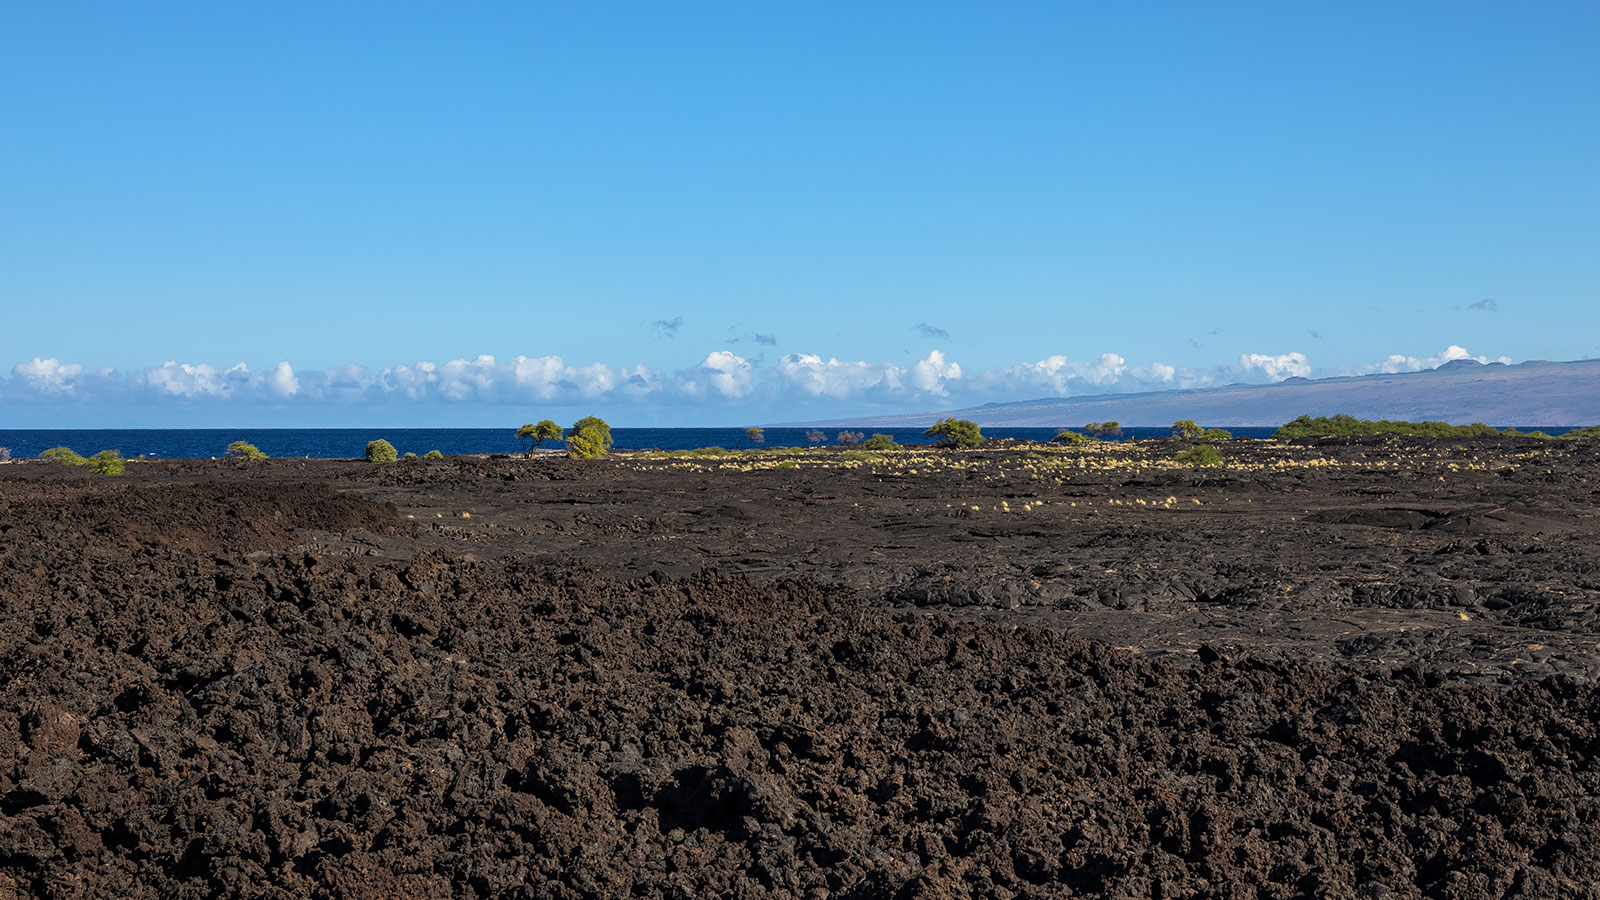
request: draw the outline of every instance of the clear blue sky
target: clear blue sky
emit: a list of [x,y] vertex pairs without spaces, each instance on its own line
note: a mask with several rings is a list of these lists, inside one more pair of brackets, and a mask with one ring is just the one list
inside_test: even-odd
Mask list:
[[1600,353],[1600,3],[751,4],[21,4],[7,10],[0,47],[0,425],[487,424],[592,410],[620,424],[735,424],[1105,391],[1429,366],[1450,357],[1577,359]]

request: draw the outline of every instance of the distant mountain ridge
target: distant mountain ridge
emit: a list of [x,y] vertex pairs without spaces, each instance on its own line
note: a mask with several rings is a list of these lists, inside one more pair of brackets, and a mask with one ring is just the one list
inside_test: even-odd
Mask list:
[[794,424],[840,427],[920,427],[947,416],[969,419],[983,426],[1040,427],[1076,427],[1091,421],[1115,420],[1126,426],[1159,427],[1184,418],[1215,426],[1273,426],[1307,413],[1314,416],[1344,413],[1365,419],[1437,420],[1459,425],[1480,422],[1496,425],[1586,425],[1600,423],[1600,359],[1563,362],[1536,360],[1510,365],[1457,359],[1430,371],[1309,379],[1299,377],[1262,385],[1236,384],[1211,388],[1040,399],[907,414],[863,417]]

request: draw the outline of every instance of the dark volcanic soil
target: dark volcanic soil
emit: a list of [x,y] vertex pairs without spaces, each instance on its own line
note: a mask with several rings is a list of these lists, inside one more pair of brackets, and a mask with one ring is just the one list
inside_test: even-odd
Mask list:
[[1595,453],[1582,444],[1374,442],[1228,446],[1229,468],[1198,473],[1172,464],[1170,445],[1045,452],[920,453],[886,460],[839,455],[691,460],[453,460],[384,466],[318,461],[130,463],[128,476],[103,480],[34,462],[0,467],[0,900],[16,897],[1338,897],[1600,897],[1600,695],[1596,694]]

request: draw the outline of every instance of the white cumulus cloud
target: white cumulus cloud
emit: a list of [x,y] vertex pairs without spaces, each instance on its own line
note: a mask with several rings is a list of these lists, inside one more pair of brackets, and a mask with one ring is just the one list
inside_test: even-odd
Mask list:
[[1253,353],[1241,354],[1238,364],[1239,370],[1244,373],[1260,372],[1270,381],[1279,381],[1292,377],[1309,377],[1312,368],[1306,355],[1299,352],[1291,352],[1286,354],[1276,355]]
[[948,394],[947,383],[961,379],[962,371],[959,364],[947,361],[942,351],[932,350],[927,355],[911,365],[906,373],[906,380],[913,390],[942,397]]
[[291,397],[299,391],[299,382],[290,363],[286,361],[279,361],[270,374],[266,376],[266,383],[271,393],[283,398]]
[[63,364],[59,359],[34,357],[31,361],[15,364],[11,371],[12,379],[23,383],[30,389],[46,393],[69,393],[74,390],[75,382],[85,369],[84,365],[75,363]]
[[925,395],[931,397],[948,397],[952,383],[961,381],[963,374],[960,364],[947,360],[942,351],[933,350],[908,366],[862,361],[842,361],[836,358],[823,359],[819,354],[797,353],[784,355],[776,365],[774,372],[777,390],[805,399],[823,398],[838,399],[856,398],[885,399],[900,396]]
[[751,391],[754,379],[753,367],[749,361],[727,350],[710,352],[698,366],[680,376],[678,383],[679,390],[692,397],[704,396],[708,390],[713,390],[723,398],[736,399],[746,397]]
[[866,391],[883,382],[885,366],[870,364],[864,361],[846,362],[833,358],[824,361],[819,354],[795,353],[781,357],[776,368],[777,377],[784,385],[810,397],[844,398]]
[[1075,361],[1059,353],[1038,361],[978,372],[971,376],[970,385],[974,393],[1016,397],[1070,396],[1206,386],[1216,380],[1213,374],[1184,369],[1157,361],[1146,365],[1130,365],[1123,355],[1107,352],[1089,361]]
[[789,353],[768,364],[723,349],[713,350],[691,366],[668,373],[642,364],[619,366],[598,362],[573,365],[558,356],[515,356],[503,361],[488,353],[439,362],[424,360],[373,369],[353,363],[318,369],[295,369],[286,359],[256,372],[243,363],[228,366],[170,361],[125,373],[42,356],[15,364],[0,382],[0,398],[12,403],[94,405],[119,408],[149,408],[166,402],[188,405],[257,403],[277,407],[317,404],[350,406],[467,404],[602,409],[731,406],[769,410],[772,418],[800,418],[800,410],[880,409],[910,411],[1042,398],[1204,387],[1237,382],[1274,382],[1297,376],[1421,371],[1461,359],[1492,361],[1455,344],[1425,359],[1397,354],[1373,364],[1315,372],[1305,353],[1244,353],[1235,364],[1196,370],[1156,361],[1137,366],[1113,351],[1079,362],[1063,354],[987,369],[970,369],[936,349],[908,363],[841,359],[808,352]]
[[158,366],[147,367],[144,372],[144,383],[156,393],[185,398],[204,397],[228,397],[236,392],[244,393],[257,382],[243,362],[221,369],[205,364],[181,364],[174,361],[168,361]]
[[1379,362],[1359,367],[1355,371],[1360,374],[1380,373],[1389,374],[1430,370],[1452,361],[1468,359],[1481,363],[1498,362],[1510,364],[1511,359],[1503,356],[1493,360],[1485,356],[1474,356],[1465,348],[1453,344],[1432,357],[1420,358],[1399,354],[1394,354]]

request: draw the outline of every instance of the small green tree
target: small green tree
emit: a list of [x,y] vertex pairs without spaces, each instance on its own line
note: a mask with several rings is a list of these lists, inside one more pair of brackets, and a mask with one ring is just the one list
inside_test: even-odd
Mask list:
[[119,450],[101,450],[87,460],[87,464],[94,473],[102,475],[118,475],[123,474],[125,467],[125,462]]
[[432,459],[436,460],[445,458],[441,451],[435,449],[427,452],[423,457],[425,459]]
[[1171,427],[1171,437],[1180,440],[1192,440],[1201,436],[1205,431],[1193,420],[1176,420]]
[[764,445],[765,441],[764,429],[753,426],[745,429],[743,434],[736,441],[734,450],[738,450],[743,441],[747,440],[754,446]]
[[366,447],[365,458],[368,462],[382,463],[395,462],[398,458],[397,452],[393,445],[385,440],[380,439],[369,442]]
[[1092,422],[1083,427],[1087,434],[1096,439],[1113,438],[1122,435],[1122,430],[1119,422],[1114,420],[1103,422]]
[[40,458],[67,465],[82,466],[88,465],[88,460],[68,447],[60,446],[51,448],[40,453]]
[[874,433],[861,444],[862,449],[874,451],[896,451],[903,448],[889,435],[881,433]]
[[546,440],[559,441],[564,437],[564,430],[552,420],[546,419],[535,423],[525,424],[518,429],[517,437],[525,442],[524,448],[526,456],[531,456],[531,451],[542,444]]
[[971,448],[980,446],[984,440],[979,427],[976,423],[969,420],[947,418],[938,421],[930,428],[924,432],[925,436],[939,438],[941,446]]
[[594,459],[606,456],[613,444],[610,427],[604,420],[593,416],[588,416],[577,421],[568,430],[566,441],[569,457],[576,459]]
[[1210,444],[1199,444],[1191,448],[1176,454],[1175,458],[1178,462],[1197,467],[1220,466],[1224,463],[1217,448]]
[[269,457],[254,445],[241,440],[230,443],[225,454],[228,457],[250,460],[263,460]]
[[1088,442],[1089,438],[1083,434],[1067,429],[1060,429],[1056,435],[1052,440],[1053,443],[1064,444],[1080,444]]
[[1207,428],[1199,437],[1200,440],[1210,442],[1231,440],[1233,436],[1231,432],[1220,428]]

